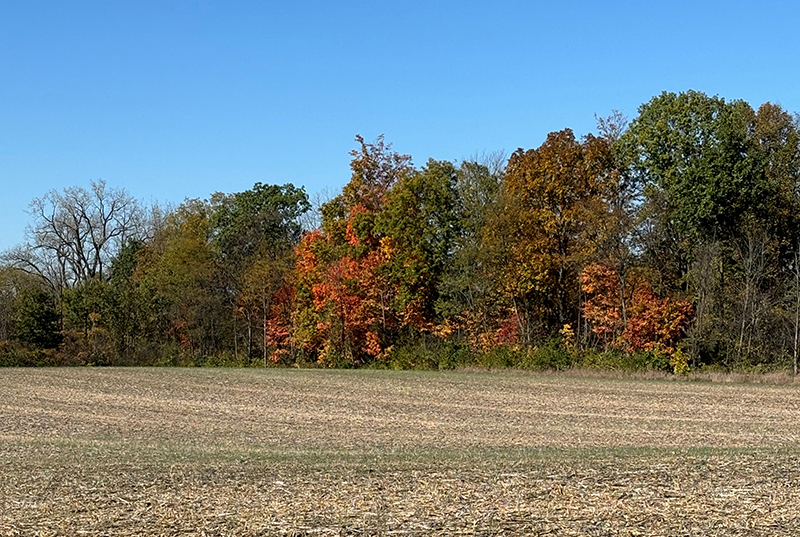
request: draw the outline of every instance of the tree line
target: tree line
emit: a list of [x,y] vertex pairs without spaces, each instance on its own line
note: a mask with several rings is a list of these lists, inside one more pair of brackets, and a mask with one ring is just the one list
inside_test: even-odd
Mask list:
[[43,364],[304,365],[444,368],[470,364],[494,366],[654,368],[683,373],[693,368],[760,369],[797,368],[800,345],[800,120],[777,104],[766,103],[755,109],[745,102],[689,91],[677,94],[665,92],[642,105],[630,123],[619,112],[598,120],[597,132],[578,139],[569,128],[549,134],[541,147],[455,162],[431,160],[418,167],[380,138],[370,143],[357,135],[351,162],[351,179],[337,195],[314,208],[302,187],[256,184],[248,191],[186,201],[175,208],[150,207],[98,181],[89,190],[73,187],[32,200],[28,243],[4,252],[0,269],[0,362],[9,365]]

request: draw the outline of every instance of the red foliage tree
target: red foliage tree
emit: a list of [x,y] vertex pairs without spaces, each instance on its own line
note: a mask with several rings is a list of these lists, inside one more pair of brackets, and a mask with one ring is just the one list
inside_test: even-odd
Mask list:
[[587,297],[583,307],[583,312],[593,331],[606,345],[637,351],[654,351],[669,354],[674,353],[693,316],[693,307],[685,300],[658,296],[647,279],[632,274],[626,283],[626,296],[622,297],[620,279],[615,270],[606,265],[592,264],[583,269],[581,278],[583,291]]

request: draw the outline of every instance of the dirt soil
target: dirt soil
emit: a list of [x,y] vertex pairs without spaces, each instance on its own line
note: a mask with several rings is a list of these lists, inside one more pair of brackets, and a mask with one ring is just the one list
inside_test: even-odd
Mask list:
[[475,372],[431,373],[381,371],[67,368],[63,369],[0,369],[0,535],[665,535],[800,535],[800,385],[721,384],[567,377],[562,375]]

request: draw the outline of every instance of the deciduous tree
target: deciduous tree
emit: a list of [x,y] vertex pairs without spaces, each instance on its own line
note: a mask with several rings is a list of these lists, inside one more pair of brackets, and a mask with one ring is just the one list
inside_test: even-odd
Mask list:
[[34,220],[28,232],[30,242],[3,254],[6,262],[42,277],[56,290],[84,283],[94,278],[105,279],[111,261],[119,250],[128,240],[145,237],[147,230],[147,223],[142,206],[124,190],[107,188],[105,181],[92,182],[90,190],[79,187],[70,187],[61,192],[52,190],[42,197],[33,200],[28,211]]
[[606,140],[589,135],[580,143],[569,129],[549,134],[544,144],[536,150],[517,150],[509,160],[504,183],[503,211],[498,214],[498,220],[489,230],[493,235],[497,261],[495,271],[503,290],[514,301],[515,313],[525,342],[531,343],[535,333],[546,336],[553,335],[565,324],[574,322],[578,313],[578,295],[580,266],[588,257],[595,242],[588,237],[597,229],[591,224],[598,216],[607,212],[602,196],[613,160]]

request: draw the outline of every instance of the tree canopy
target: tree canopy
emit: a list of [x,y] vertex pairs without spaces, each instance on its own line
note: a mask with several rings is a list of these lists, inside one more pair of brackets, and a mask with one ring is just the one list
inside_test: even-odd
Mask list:
[[[701,367],[796,367],[800,346],[800,131],[799,117],[770,102],[755,108],[745,102],[689,91],[661,94],[644,103],[630,122],[618,112],[598,120],[598,133],[578,136],[568,127],[548,134],[540,146],[454,162],[430,159],[419,167],[380,137],[371,143],[356,135],[348,179],[339,193],[324,203],[313,218],[307,192],[293,185],[256,184],[246,192],[216,193],[162,212],[98,181],[89,188],[71,187],[32,200],[28,242],[4,253],[0,270],[0,355],[6,364],[30,353],[63,363],[180,364],[314,364],[328,366],[444,367],[472,363],[551,367],[635,364],[680,372]],[[318,222],[316,229],[304,229],[303,222]]]

